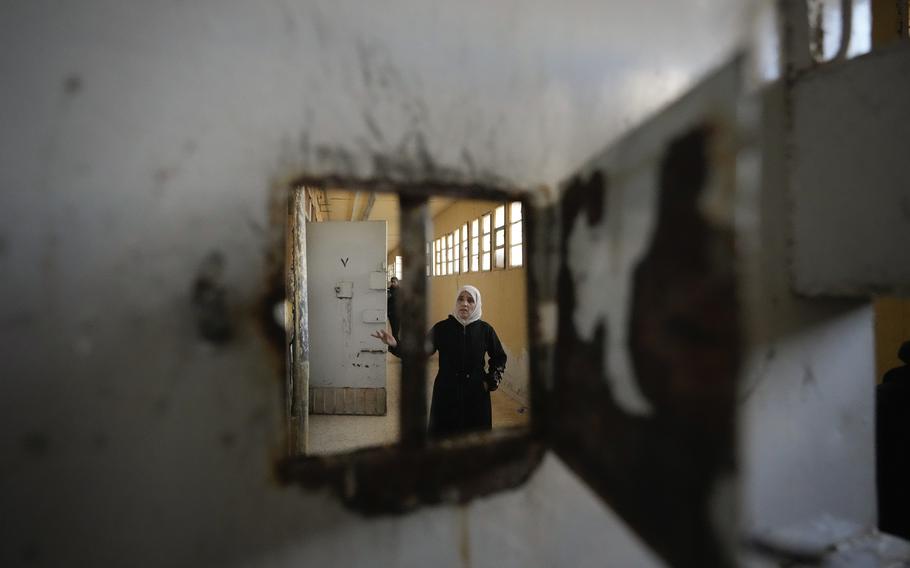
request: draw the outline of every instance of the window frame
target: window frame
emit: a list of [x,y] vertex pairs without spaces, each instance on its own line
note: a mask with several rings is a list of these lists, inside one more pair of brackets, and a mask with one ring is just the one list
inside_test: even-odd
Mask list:
[[480,272],[480,216],[471,221],[469,229],[471,253],[470,270],[472,272]]
[[[426,373],[427,357],[423,350],[423,333],[407,336],[406,327],[402,331],[402,382],[400,412],[401,440],[396,444],[331,455],[295,455],[288,437],[288,456],[281,459],[276,470],[279,480],[315,489],[330,487],[348,507],[369,514],[388,514],[446,501],[463,501],[520,486],[540,464],[547,446],[543,436],[544,397],[536,394],[544,389],[540,367],[532,362],[544,347],[529,327],[527,331],[532,364],[529,374],[531,420],[527,427],[466,435],[439,442],[428,440],[426,432]],[[488,201],[522,200],[523,194],[499,189],[447,187],[439,194],[422,184],[418,186],[395,186],[401,203],[401,221],[403,280],[409,283],[400,292],[403,320],[411,322],[414,329],[426,326],[429,279],[424,277],[429,250],[433,262],[444,261],[434,245],[419,246],[430,225],[426,214],[430,195],[443,195]],[[536,284],[526,275],[529,302],[526,306],[529,324],[537,319],[535,305],[531,301]],[[307,341],[307,333],[294,336],[295,351],[305,357],[309,348],[297,344]],[[353,182],[340,184],[332,179],[333,187],[343,186],[347,189],[364,189]],[[306,313],[306,305],[297,294],[293,303]],[[289,433],[296,417],[287,415]],[[300,269],[299,257],[293,257],[295,269]],[[308,180],[304,184],[312,188],[317,180]],[[288,377],[293,373],[290,366],[285,370]],[[391,478],[397,479],[395,484],[386,483]],[[292,388],[285,393],[294,397]],[[289,237],[286,242],[299,242]]]
[[453,246],[452,250],[453,256],[453,267],[454,269],[453,274],[457,274],[461,273],[460,266],[461,268],[460,251],[460,235],[457,229],[451,232],[453,242]]
[[[522,268],[524,265],[524,235],[523,216],[522,211],[524,207],[521,201],[514,201],[507,204],[507,209],[508,217],[506,227],[507,252],[506,265],[506,269],[511,269]],[[513,264],[514,248],[519,247],[521,254],[518,264]],[[519,217],[517,221],[513,218],[515,205],[519,206]],[[514,234],[516,227],[520,236],[520,242],[514,243]]]
[[[508,264],[506,259],[507,241],[506,229],[507,225],[506,205],[504,203],[496,206],[493,210],[491,233],[492,237],[491,243],[492,265],[492,270],[505,270]],[[497,264],[497,251],[502,251],[502,265]],[[501,209],[502,225],[497,225],[497,218]],[[498,237],[501,230],[502,234],[502,243],[499,245]]]
[[[439,247],[441,255],[434,254],[434,269],[430,275],[435,276],[448,276],[452,275],[503,270],[520,269],[525,267],[525,235],[524,212],[526,205],[522,200],[511,200],[499,204],[484,213],[465,222],[451,231],[443,234],[433,240],[435,250]],[[502,250],[503,266],[496,266],[496,252]],[[496,214],[502,210],[502,224],[496,226]],[[496,235],[500,231],[502,235],[502,242],[497,245]],[[516,219],[515,211],[516,205],[519,212]],[[484,225],[488,225],[489,230],[484,232]],[[519,232],[517,244],[514,235]],[[516,248],[520,250],[519,254],[514,253]]]
[[488,272],[492,270],[492,231],[493,215],[492,210],[480,216],[480,264],[481,272]]
[[470,249],[469,244],[468,223],[466,222],[461,225],[461,263],[462,273],[470,273]]

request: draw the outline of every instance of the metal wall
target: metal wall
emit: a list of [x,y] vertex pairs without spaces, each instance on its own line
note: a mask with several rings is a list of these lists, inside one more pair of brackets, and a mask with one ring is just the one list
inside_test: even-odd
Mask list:
[[907,147],[910,137],[910,42],[903,41],[888,49],[866,55],[848,63],[811,71],[798,81],[793,92],[793,165],[790,182],[794,189],[794,278],[797,289],[805,295],[859,297],[875,294],[907,295],[910,291],[910,254],[906,246],[910,239],[910,185],[907,181]]
[[[658,565],[657,557],[557,459],[549,455],[525,487],[459,507],[441,505],[399,518],[364,519],[346,511],[331,497],[285,488],[271,480],[273,460],[283,453],[282,352],[272,334],[275,258],[284,235],[272,230],[285,213],[282,189],[298,175],[555,186],[588,157],[673,98],[709,68],[726,59],[751,27],[752,1],[625,2],[387,3],[275,1],[167,3],[93,0],[78,3],[8,1],[0,19],[3,127],[0,131],[0,376],[0,498],[6,521],[0,528],[0,564],[261,565]],[[839,352],[847,339],[864,358],[864,318],[842,320],[844,327],[815,328],[800,312],[783,307],[793,333],[817,340],[816,358]],[[863,431],[840,428],[845,445],[869,442]],[[794,352],[776,351],[789,361],[801,360],[797,344]],[[760,426],[771,420],[758,406],[755,421]]]

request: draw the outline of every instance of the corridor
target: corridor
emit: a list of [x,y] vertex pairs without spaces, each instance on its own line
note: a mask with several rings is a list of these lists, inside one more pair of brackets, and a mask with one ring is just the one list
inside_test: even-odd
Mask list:
[[[324,415],[309,415],[309,450],[311,454],[327,454],[343,452],[361,448],[394,443],[398,440],[399,430],[398,417],[400,396],[401,360],[391,355],[387,355],[387,412],[385,416]],[[529,422],[529,409],[525,404],[502,389],[491,394],[494,429],[527,426]],[[427,406],[428,411],[433,383],[438,366],[438,359],[434,355],[428,363]]]

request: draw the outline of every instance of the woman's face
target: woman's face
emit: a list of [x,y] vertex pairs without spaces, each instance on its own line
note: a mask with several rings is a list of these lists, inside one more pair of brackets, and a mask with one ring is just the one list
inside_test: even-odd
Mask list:
[[474,310],[475,305],[475,301],[471,294],[466,291],[462,291],[457,298],[457,311],[460,318],[467,319]]

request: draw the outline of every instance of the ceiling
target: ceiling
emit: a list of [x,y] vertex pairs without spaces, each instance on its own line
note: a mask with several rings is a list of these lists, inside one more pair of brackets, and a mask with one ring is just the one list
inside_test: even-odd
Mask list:
[[[327,211],[323,210],[326,215],[325,220],[334,221],[355,221],[368,220],[372,221],[383,220],[387,222],[387,246],[389,251],[393,251],[398,248],[400,237],[398,195],[393,193],[387,193],[330,189],[325,192],[327,203]],[[431,197],[429,201],[430,219],[434,218],[454,201],[451,197]]]

